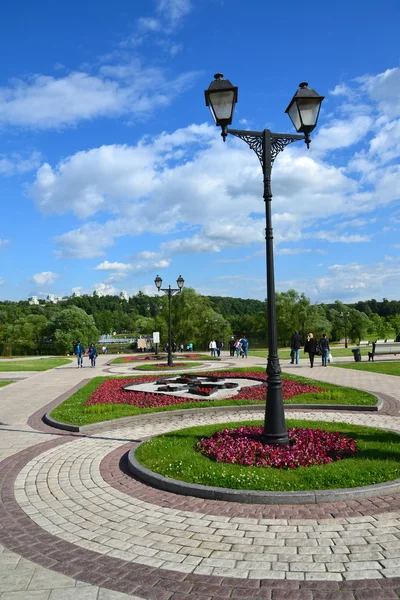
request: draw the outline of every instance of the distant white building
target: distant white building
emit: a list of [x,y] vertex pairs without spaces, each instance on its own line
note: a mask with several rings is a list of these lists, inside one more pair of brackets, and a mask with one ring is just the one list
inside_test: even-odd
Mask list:
[[54,294],[48,294],[46,298],[46,302],[55,303],[57,303],[58,299]]
[[81,294],[79,290],[78,290],[76,292],[75,290],[72,294],[72,297],[81,297]]
[[123,300],[127,301],[129,300],[129,296],[127,291],[126,290],[122,290],[120,293],[120,298]]
[[28,298],[28,301],[30,305],[38,305],[39,303],[38,297],[36,296],[32,296]]

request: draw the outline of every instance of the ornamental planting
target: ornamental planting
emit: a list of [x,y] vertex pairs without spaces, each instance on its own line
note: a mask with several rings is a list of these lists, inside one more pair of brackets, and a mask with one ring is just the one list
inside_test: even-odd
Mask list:
[[201,439],[196,445],[197,450],[202,454],[217,462],[259,467],[271,467],[281,469],[292,469],[326,464],[353,456],[357,453],[356,441],[337,432],[333,433],[317,429],[305,428],[289,428],[288,432],[290,443],[286,446],[262,443],[262,437],[263,427],[248,426],[231,429],[226,429],[218,431],[208,438]]
[[[180,404],[184,405],[196,402],[210,402],[209,397],[196,398],[184,397],[144,391],[126,390],[124,386],[140,383],[155,382],[160,378],[156,375],[151,375],[134,378],[112,379],[104,381],[87,400],[86,405],[109,404],[122,404],[133,405],[139,408],[154,408]],[[228,371],[218,374],[218,378],[252,379],[260,382],[260,385],[245,387],[232,397],[233,401],[244,400],[256,403],[265,403],[267,385],[265,373],[249,372],[243,372],[237,373]],[[284,400],[300,394],[326,391],[322,388],[288,379],[283,379],[282,388]],[[215,373],[209,372],[188,376],[188,379],[195,377],[215,377]]]

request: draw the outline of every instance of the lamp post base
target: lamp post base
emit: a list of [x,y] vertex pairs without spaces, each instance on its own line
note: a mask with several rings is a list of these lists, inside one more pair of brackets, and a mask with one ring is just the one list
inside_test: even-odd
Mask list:
[[263,433],[261,437],[261,441],[264,445],[269,444],[278,444],[282,446],[287,445],[289,445],[289,438],[287,434],[271,434]]

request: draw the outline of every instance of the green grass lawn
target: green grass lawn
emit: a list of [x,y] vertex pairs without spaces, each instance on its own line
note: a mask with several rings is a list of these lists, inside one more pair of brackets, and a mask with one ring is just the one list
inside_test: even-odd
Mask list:
[[73,362],[69,359],[65,358],[40,358],[42,359],[26,360],[22,360],[0,363],[0,372],[29,371],[43,371],[67,364]]
[[[145,360],[145,358],[141,356],[141,360],[139,359],[130,361],[126,360],[130,355],[126,355],[123,357],[119,357],[115,359],[110,363],[111,365],[120,364],[142,364],[142,361],[147,364],[151,364],[152,360]],[[197,355],[196,356],[195,360],[208,360],[219,361],[222,359],[218,357],[212,357],[206,354],[202,354],[192,353]],[[174,352],[174,362],[184,362],[189,361],[194,359],[186,358],[178,353],[176,355]],[[169,355],[165,354],[160,354],[159,361],[167,361]],[[133,357],[134,357],[139,355],[131,355]]]
[[312,421],[287,420],[288,427],[304,427],[317,428],[340,433],[356,439],[359,452],[356,456],[324,465],[291,469],[281,469],[253,467],[217,462],[199,453],[195,448],[195,444],[203,437],[209,437],[217,430],[245,425],[262,425],[261,421],[230,423],[189,428],[169,433],[150,440],[139,447],[136,452],[136,458],[145,467],[167,477],[192,483],[236,489],[246,489],[276,491],[313,490],[364,486],[400,478],[400,436],[393,432],[341,423],[332,423]]
[[[217,406],[254,405],[250,400],[212,400],[212,395],[209,401],[198,402],[160,407],[142,409],[135,406],[122,404],[101,404],[86,406],[85,404],[92,393],[107,379],[127,379],[127,377],[114,377],[96,377],[68,398],[51,412],[51,416],[59,421],[80,426],[128,416],[133,416],[146,413],[184,409],[201,408],[213,408]],[[369,406],[374,406],[377,401],[376,397],[367,392],[325,383],[320,383],[307,378],[284,374],[285,378],[303,382],[312,385],[317,385],[326,390],[325,392],[302,394],[289,399],[284,402],[290,404],[353,404]],[[257,367],[232,369],[233,372],[263,372],[263,368]],[[136,378],[132,377],[133,383]]]
[[[168,367],[165,362],[163,365],[155,364],[144,364],[135,365],[135,370],[150,371],[165,371],[169,369],[178,368],[182,369],[184,367]],[[196,362],[185,362],[185,367],[195,367],[202,366],[202,363]],[[177,357],[174,362],[178,364],[182,362]]]
[[4,387],[10,384],[15,382],[16,381],[9,380],[7,381],[0,381],[0,387]]
[[400,361],[394,362],[374,362],[360,362],[346,363],[342,364],[340,363],[331,365],[336,367],[350,369],[365,371],[376,373],[392,375],[396,376],[400,376]]

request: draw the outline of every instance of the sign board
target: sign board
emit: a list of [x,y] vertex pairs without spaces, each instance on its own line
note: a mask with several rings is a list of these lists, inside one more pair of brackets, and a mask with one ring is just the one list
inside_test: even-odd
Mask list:
[[160,336],[159,332],[153,332],[153,343],[155,344],[159,344],[160,342]]

